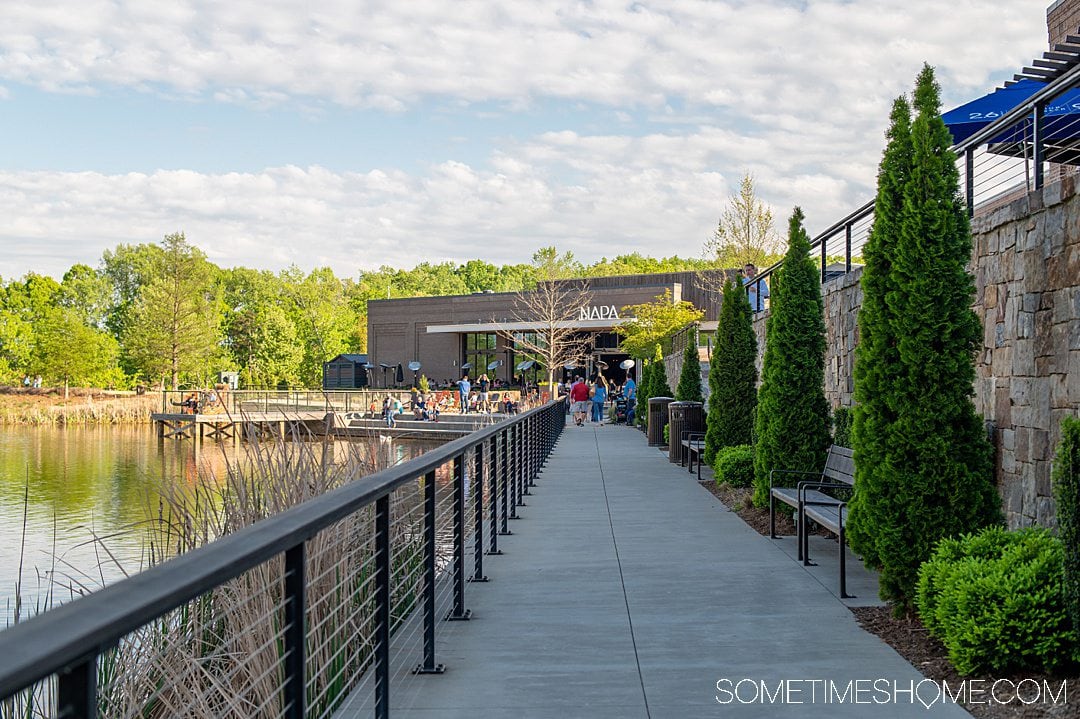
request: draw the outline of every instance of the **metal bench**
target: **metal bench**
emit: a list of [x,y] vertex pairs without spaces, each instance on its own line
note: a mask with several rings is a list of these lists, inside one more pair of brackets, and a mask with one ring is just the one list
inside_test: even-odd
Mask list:
[[682,432],[681,445],[683,449],[680,460],[680,466],[684,466],[688,465],[688,472],[694,473],[695,455],[697,458],[697,479],[701,481],[701,468],[705,445],[705,433],[700,431],[686,431]]
[[[769,503],[770,523],[770,538],[776,538],[775,525],[775,502],[779,500],[797,510],[797,558],[808,566],[812,564],[809,557],[809,533],[807,529],[807,518],[838,536],[840,572],[840,594],[842,598],[852,598],[846,591],[845,525],[847,501],[828,494],[825,490],[852,490],[854,483],[854,463],[852,450],[832,444],[829,449],[824,470],[820,473],[795,470],[771,470],[769,475],[770,487]],[[818,481],[801,481],[794,487],[775,486],[774,479],[776,475],[796,475],[816,477]]]

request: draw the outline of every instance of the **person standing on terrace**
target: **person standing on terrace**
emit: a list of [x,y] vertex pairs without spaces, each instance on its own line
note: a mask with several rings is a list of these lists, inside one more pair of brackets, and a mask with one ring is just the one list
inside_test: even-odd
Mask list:
[[757,274],[757,267],[752,263],[747,263],[742,270],[743,278],[743,285],[747,287],[748,297],[752,312],[761,312],[765,307],[765,301],[770,295],[767,281],[763,280],[759,282],[755,279]]

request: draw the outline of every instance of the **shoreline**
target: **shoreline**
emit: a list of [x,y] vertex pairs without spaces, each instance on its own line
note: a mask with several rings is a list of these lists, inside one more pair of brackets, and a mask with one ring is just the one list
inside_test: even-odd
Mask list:
[[160,406],[160,398],[154,394],[139,395],[134,392],[124,392],[91,388],[70,388],[68,400],[64,400],[62,388],[34,388],[0,387],[0,425],[45,426],[77,426],[131,424],[150,424],[150,415]]

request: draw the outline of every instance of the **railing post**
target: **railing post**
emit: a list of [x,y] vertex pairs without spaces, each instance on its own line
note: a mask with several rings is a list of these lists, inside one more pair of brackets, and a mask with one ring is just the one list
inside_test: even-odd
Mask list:
[[375,530],[375,668],[375,719],[389,719],[389,678],[390,576],[391,568],[390,527],[390,499],[388,494],[376,499]]
[[285,629],[283,638],[285,651],[284,666],[284,686],[285,716],[291,719],[303,719],[306,711],[306,624],[306,569],[305,544],[301,542],[285,552],[285,575],[284,588],[285,596],[284,613]]
[[820,248],[820,280],[823,285],[826,280],[826,266],[827,262],[826,253],[826,247],[827,241],[825,237],[822,236]]
[[845,273],[850,273],[852,269],[852,224],[848,222],[845,226]]
[[465,468],[464,455],[458,455],[454,460],[453,470],[454,474],[454,518],[453,522],[454,542],[453,576],[454,590],[454,606],[445,618],[452,621],[468,620],[472,613],[464,608],[465,560],[465,505],[466,501],[465,486]]
[[514,509],[513,504],[508,495],[512,486],[510,474],[510,432],[508,428],[501,433],[503,439],[501,465],[501,506],[502,510],[500,535],[511,535],[508,525],[509,513]]
[[424,623],[424,661],[413,670],[416,674],[442,673],[446,670],[443,665],[435,663],[435,589],[436,569],[435,565],[436,555],[436,494],[435,471],[430,471],[424,477],[424,590],[423,601]]
[[490,536],[489,555],[499,555],[503,553],[498,548],[497,539],[499,532],[499,478],[500,474],[499,467],[500,455],[498,441],[498,435],[492,439],[492,449],[490,463],[491,469],[489,487],[490,519]]
[[517,425],[514,425],[507,428],[507,442],[506,449],[507,478],[509,497],[509,519],[518,520],[517,507],[519,506],[518,491],[516,451],[517,451],[516,433]]
[[1043,187],[1044,181],[1043,165],[1045,157],[1044,139],[1045,129],[1045,103],[1040,102],[1036,104],[1033,110],[1033,171],[1034,190],[1039,190]]
[[474,496],[474,574],[469,580],[475,582],[485,582],[489,580],[483,573],[484,537],[483,531],[484,525],[484,489],[486,482],[485,478],[484,451],[484,441],[476,446],[474,453],[474,464],[475,470],[473,486]]
[[58,716],[68,719],[92,719],[97,716],[97,698],[96,655],[93,655],[58,675]]
[[968,217],[973,217],[974,213],[974,157],[975,147],[969,147],[965,152],[965,192]]
[[516,451],[518,469],[517,474],[519,484],[518,501],[518,506],[526,506],[522,496],[529,494],[529,485],[527,479],[528,458],[527,449],[527,420],[523,420],[517,424],[517,453]]

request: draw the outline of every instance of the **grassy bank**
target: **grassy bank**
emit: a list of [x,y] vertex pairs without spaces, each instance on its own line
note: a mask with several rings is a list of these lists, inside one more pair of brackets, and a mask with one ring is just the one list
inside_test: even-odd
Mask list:
[[146,423],[150,421],[150,414],[160,408],[160,393],[142,395],[93,389],[70,389],[68,399],[64,399],[63,390],[54,388],[24,388],[0,387],[0,425],[88,425]]

